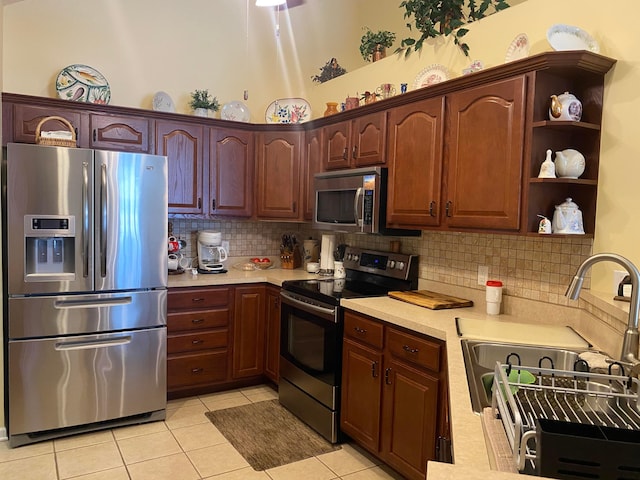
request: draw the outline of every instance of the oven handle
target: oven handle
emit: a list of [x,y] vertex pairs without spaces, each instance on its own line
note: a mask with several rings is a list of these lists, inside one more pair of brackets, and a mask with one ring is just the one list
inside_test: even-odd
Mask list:
[[286,291],[282,291],[281,294],[284,302],[294,306],[302,310],[313,314],[322,315],[326,317],[331,317],[331,321],[337,323],[336,307],[331,308],[327,308],[317,305],[307,303],[299,300],[290,295]]

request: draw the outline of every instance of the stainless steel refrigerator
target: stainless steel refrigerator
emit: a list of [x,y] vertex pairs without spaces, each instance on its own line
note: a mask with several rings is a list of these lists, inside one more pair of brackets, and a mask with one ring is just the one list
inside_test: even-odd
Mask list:
[[166,396],[167,196],[167,160],[161,156],[9,143],[6,149],[3,177],[3,221],[5,381],[6,415],[10,446],[15,446],[78,432],[165,418]]

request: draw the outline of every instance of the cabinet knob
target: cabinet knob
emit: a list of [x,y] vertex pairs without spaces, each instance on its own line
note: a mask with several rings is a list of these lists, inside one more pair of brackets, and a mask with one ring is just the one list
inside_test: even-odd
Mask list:
[[93,134],[93,141],[95,142],[97,139],[97,129],[93,129],[92,136]]
[[193,345],[198,345],[204,343],[204,341],[200,339],[194,339],[192,342]]
[[216,208],[216,200],[214,199],[212,199],[212,210],[215,210]]
[[348,160],[348,150],[346,146],[343,151],[343,156],[342,154],[343,160]]
[[354,145],[352,151],[352,158],[355,159],[356,159],[357,155],[357,147],[358,146]]
[[205,300],[205,298],[201,297],[194,297],[196,298],[192,298],[192,302],[201,302]]
[[391,369],[392,368],[389,368],[385,369],[385,384],[390,385],[392,384],[390,377]]
[[366,334],[366,331],[368,330],[356,326],[355,328],[354,326],[354,331],[359,334],[362,335]]
[[371,370],[372,378],[376,378],[378,376],[377,369],[378,363],[377,361],[373,361],[371,365]]
[[451,210],[452,202],[447,200],[445,209],[446,215],[447,217],[451,217]]
[[192,319],[192,323],[195,324],[199,324],[204,322],[204,319],[202,318],[198,318],[196,319]]
[[202,202],[201,198],[198,198],[197,203],[197,208],[200,209],[202,208]]
[[200,367],[196,367],[191,370],[192,374],[200,374],[200,373],[204,372],[204,369]]

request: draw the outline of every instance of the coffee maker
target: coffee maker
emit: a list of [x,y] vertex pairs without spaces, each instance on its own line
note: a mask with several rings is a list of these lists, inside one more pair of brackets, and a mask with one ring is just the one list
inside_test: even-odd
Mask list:
[[198,257],[198,271],[201,273],[223,273],[227,271],[224,268],[223,262],[227,260],[227,252],[221,245],[221,232],[217,232],[210,230],[203,230],[198,233],[197,249]]

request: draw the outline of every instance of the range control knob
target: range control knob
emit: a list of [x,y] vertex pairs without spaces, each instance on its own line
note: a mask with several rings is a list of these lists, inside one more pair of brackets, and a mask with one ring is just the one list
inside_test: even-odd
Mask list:
[[358,262],[359,260],[359,256],[356,254],[353,255],[353,260],[354,262]]
[[393,260],[389,260],[387,266],[388,264],[388,267],[392,269],[396,266],[396,262]]
[[400,261],[400,262],[397,263],[396,268],[400,270],[403,270],[405,267],[405,263]]

